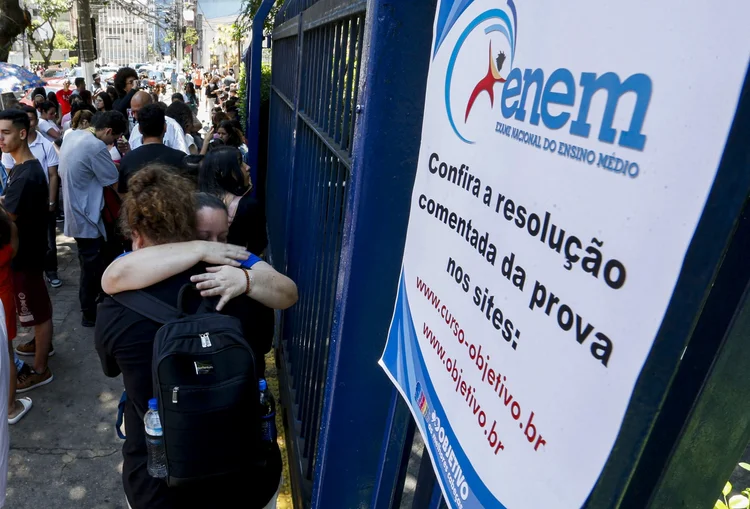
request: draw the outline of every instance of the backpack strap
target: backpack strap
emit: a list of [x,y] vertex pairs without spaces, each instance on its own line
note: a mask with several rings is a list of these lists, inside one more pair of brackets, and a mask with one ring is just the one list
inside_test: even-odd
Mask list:
[[184,314],[177,308],[170,305],[150,294],[142,290],[135,290],[118,293],[111,296],[116,302],[158,323],[164,324],[181,318]]

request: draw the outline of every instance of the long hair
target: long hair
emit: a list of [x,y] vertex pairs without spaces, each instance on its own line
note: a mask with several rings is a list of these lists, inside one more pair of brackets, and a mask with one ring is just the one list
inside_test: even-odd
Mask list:
[[244,183],[245,178],[242,168],[242,156],[238,148],[227,146],[219,146],[207,153],[201,165],[198,182],[200,191],[222,196],[225,191],[238,196],[242,195],[248,190]]
[[88,110],[82,109],[75,113],[71,121],[71,127],[74,129],[78,129],[81,121],[87,121],[91,125],[94,114]]
[[95,96],[103,100],[104,106],[104,111],[108,111],[112,110],[113,106],[113,102],[111,97],[109,93],[105,92],[101,92]]
[[226,145],[239,148],[243,143],[243,139],[241,131],[235,126],[231,120],[226,120],[221,122],[218,128],[224,129],[228,135],[228,139],[224,141]]

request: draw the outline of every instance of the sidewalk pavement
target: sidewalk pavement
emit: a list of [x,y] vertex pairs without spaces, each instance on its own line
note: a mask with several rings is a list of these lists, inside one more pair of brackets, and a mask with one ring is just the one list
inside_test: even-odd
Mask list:
[[[122,458],[121,453],[122,441],[117,438],[114,425],[119,401],[123,388],[121,378],[110,379],[104,376],[94,346],[93,328],[82,328],[78,294],[79,267],[74,239],[58,235],[59,278],[64,282],[62,287],[49,290],[53,305],[54,343],[56,353],[48,362],[55,378],[52,383],[20,395],[31,397],[34,406],[21,421],[10,427],[10,452],[6,507],[14,509],[124,509],[126,505],[121,479]],[[20,328],[16,343],[25,343],[34,335],[31,329]]]

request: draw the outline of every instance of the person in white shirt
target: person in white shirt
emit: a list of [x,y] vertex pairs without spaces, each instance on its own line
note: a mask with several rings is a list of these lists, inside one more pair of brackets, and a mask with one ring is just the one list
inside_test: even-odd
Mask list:
[[[166,131],[163,140],[164,145],[183,152],[186,154],[190,153],[185,140],[185,134],[181,126],[173,118],[166,117]],[[139,91],[132,97],[130,109],[133,116],[137,121],[137,112],[144,106],[153,102],[151,95],[143,91]],[[136,124],[131,132],[129,140],[129,147],[132,151],[142,145],[143,139],[137,124]]]
[[[59,157],[54,145],[37,131],[38,120],[36,111],[33,107],[25,105],[21,109],[27,113],[30,123],[30,129],[27,137],[29,148],[34,156],[40,163],[49,185],[48,249],[45,259],[44,269],[47,280],[54,289],[60,287],[62,283],[57,274],[58,268],[56,237],[56,216],[58,196],[60,181],[58,173]],[[10,153],[2,153],[2,165],[10,172],[15,163]]]
[[61,133],[59,128],[55,122],[57,117],[57,107],[49,101],[44,101],[39,107],[38,113],[39,113],[38,127],[37,128],[42,135],[51,142],[53,142],[61,137]]

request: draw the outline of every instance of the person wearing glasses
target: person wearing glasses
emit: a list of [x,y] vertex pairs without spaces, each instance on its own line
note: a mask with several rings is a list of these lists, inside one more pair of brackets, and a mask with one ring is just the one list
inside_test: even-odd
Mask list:
[[112,110],[121,112],[129,121],[131,131],[135,122],[130,111],[132,97],[138,90],[138,86],[139,78],[136,70],[129,67],[124,67],[119,69],[114,78],[114,85],[119,99],[114,102]]

